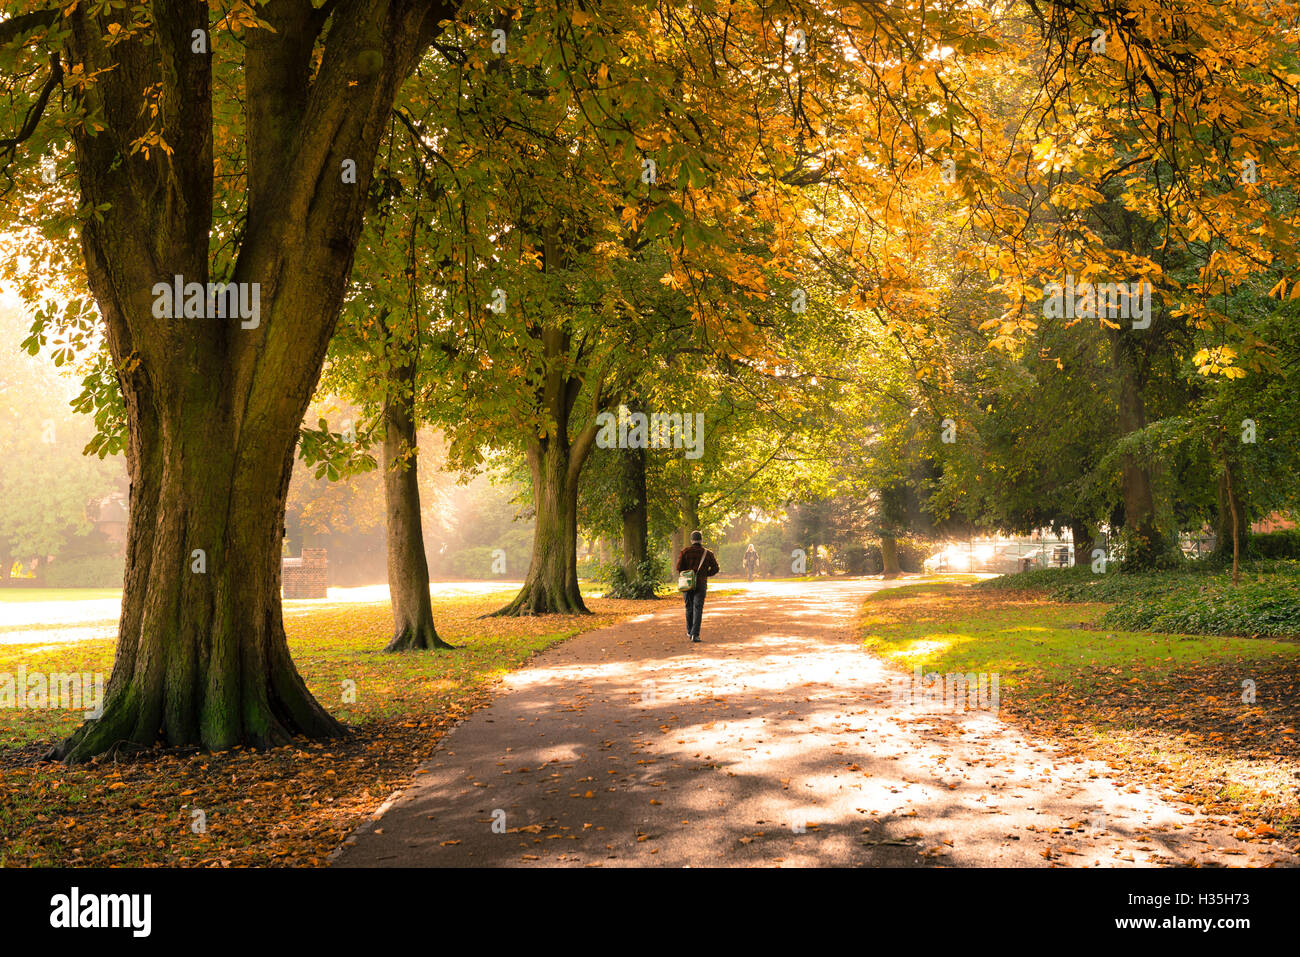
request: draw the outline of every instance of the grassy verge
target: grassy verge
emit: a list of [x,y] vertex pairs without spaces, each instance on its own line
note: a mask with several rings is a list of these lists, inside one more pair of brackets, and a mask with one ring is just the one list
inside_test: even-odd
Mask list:
[[866,647],[904,670],[999,674],[1001,716],[1073,753],[1097,758],[1217,814],[1237,820],[1246,835],[1285,836],[1295,845],[1300,835],[1300,643],[1278,639],[1183,635],[1120,630],[1102,625],[1109,606],[1101,603],[1062,603],[1026,590],[966,588],[949,584],[917,584],[875,593],[865,606],[863,624]]
[[[478,620],[503,603],[499,594],[434,601],[439,632],[458,649],[451,652],[384,655],[392,620],[386,603],[324,605],[287,616],[285,624],[295,662],[316,697],[356,732],[344,741],[277,748],[267,752],[159,753],[130,760],[69,767],[39,761],[42,751],[79,724],[79,714],[45,709],[0,709],[0,866],[85,865],[171,865],[175,866],[322,865],[327,854],[413,774],[455,722],[488,699],[499,678],[544,648],[577,634],[664,606],[663,602],[587,600],[594,615]],[[51,644],[0,645],[0,673],[17,671],[111,671],[114,640]],[[195,834],[201,813],[207,829]]]

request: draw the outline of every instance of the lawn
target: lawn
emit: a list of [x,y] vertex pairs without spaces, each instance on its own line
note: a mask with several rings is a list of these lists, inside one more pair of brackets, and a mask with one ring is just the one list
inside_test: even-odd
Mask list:
[[1248,834],[1300,836],[1300,643],[1284,639],[1126,631],[1102,625],[1110,604],[1057,602],[1028,591],[923,583],[877,592],[864,605],[862,628],[866,648],[905,671],[998,674],[1001,717],[1059,745],[1066,752],[1096,757],[1220,815],[1236,820]]
[[[43,751],[78,725],[80,714],[43,709],[0,709],[0,865],[135,865],[236,866],[264,864],[320,865],[334,847],[410,777],[455,722],[488,699],[500,677],[549,645],[629,616],[665,607],[665,603],[587,599],[593,615],[480,620],[479,616],[503,604],[496,594],[435,600],[434,610],[440,633],[457,651],[382,654],[392,624],[387,603],[335,604],[286,611],[286,628],[295,662],[316,697],[355,731],[350,738],[329,744],[305,744],[258,752],[238,749],[225,753],[171,752],[73,767],[40,761]],[[51,644],[0,645],[0,674],[25,664],[28,672],[110,671],[114,640]]]

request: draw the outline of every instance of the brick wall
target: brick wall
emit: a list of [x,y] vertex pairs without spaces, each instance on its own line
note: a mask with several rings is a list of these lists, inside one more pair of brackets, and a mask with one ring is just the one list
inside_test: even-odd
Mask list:
[[283,558],[282,567],[283,597],[287,599],[327,598],[328,563],[325,549],[303,548],[301,558]]

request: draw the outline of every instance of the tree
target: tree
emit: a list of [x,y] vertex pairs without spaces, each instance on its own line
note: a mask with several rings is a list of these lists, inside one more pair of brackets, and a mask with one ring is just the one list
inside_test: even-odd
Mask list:
[[[123,746],[271,746],[299,734],[328,738],[344,729],[308,692],[288,653],[279,600],[280,539],[295,444],[341,305],[360,229],[377,146],[398,89],[455,5],[402,0],[380,5],[344,0],[317,7],[300,0],[280,0],[220,16],[203,2],[53,8],[0,23],[0,47],[49,65],[49,77],[69,83],[68,112],[56,118],[74,146],[59,151],[60,168],[80,189],[85,269],[126,405],[131,501],[125,590],[116,659],[101,719],[86,722],[54,754],[74,762]],[[209,280],[233,284],[241,308],[237,319],[228,292],[217,309]],[[57,101],[30,98],[37,119]],[[168,303],[174,281],[184,283],[185,301]],[[29,174],[22,187],[40,192],[44,184]]]

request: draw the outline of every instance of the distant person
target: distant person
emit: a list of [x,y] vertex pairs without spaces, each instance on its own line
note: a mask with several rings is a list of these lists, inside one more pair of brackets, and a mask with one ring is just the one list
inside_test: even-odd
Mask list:
[[757,571],[759,563],[759,555],[751,542],[748,547],[743,559],[743,564],[747,574],[747,581],[752,582]]
[[701,531],[693,531],[690,536],[691,544],[680,552],[675,568],[679,573],[694,572],[694,587],[684,591],[688,641],[699,643],[702,612],[707,590],[707,578],[719,573],[719,566],[712,552],[703,546]]

